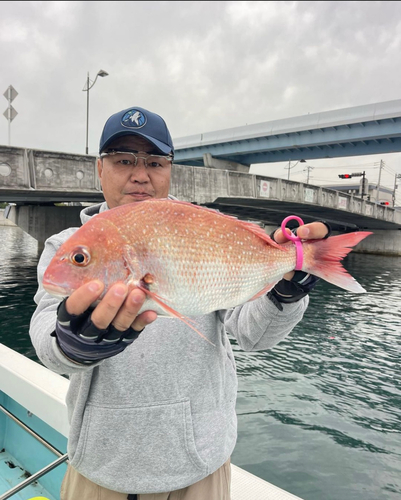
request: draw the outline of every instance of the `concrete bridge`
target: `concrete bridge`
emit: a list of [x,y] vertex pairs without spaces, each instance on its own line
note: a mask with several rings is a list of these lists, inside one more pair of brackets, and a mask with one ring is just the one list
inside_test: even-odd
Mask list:
[[[277,227],[286,216],[293,214],[302,217],[305,223],[321,219],[328,221],[336,231],[344,232],[365,229],[373,230],[377,234],[361,243],[367,251],[398,254],[401,219],[401,212],[389,207],[379,205],[344,193],[316,186],[229,170],[220,170],[215,168],[180,165],[175,164],[173,169],[171,193],[180,199],[217,209],[244,219],[257,221],[268,228]],[[80,206],[55,206],[54,203],[75,202],[98,202],[104,200],[96,171],[96,157],[0,146],[0,202],[14,203],[8,215],[15,223],[38,240],[41,247],[47,237],[67,227],[80,225],[79,218]]]
[[248,172],[251,164],[288,161],[293,160],[344,157],[401,152],[401,99],[342,109],[271,121],[210,132],[174,139],[176,163],[189,165],[210,166]]

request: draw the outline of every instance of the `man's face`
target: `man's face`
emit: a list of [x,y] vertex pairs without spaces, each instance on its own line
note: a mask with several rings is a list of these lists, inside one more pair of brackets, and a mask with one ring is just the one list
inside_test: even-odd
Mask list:
[[137,201],[142,201],[151,198],[167,198],[169,191],[171,175],[171,162],[163,162],[163,167],[157,163],[146,166],[144,160],[140,157],[145,157],[149,154],[159,155],[157,148],[144,138],[132,135],[118,138],[108,146],[107,150],[135,151],[140,152],[136,167],[134,157],[128,154],[122,155],[118,154],[106,156],[98,160],[97,166],[104,196],[109,208],[113,208],[118,206]]

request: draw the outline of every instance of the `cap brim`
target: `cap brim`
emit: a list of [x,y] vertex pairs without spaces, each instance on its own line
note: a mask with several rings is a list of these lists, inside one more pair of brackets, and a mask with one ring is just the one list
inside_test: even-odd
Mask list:
[[133,135],[143,137],[155,146],[164,154],[173,154],[172,149],[167,145],[145,134],[139,132],[125,131],[120,131],[109,138],[103,146],[102,150],[99,152],[101,153],[115,140],[120,137]]

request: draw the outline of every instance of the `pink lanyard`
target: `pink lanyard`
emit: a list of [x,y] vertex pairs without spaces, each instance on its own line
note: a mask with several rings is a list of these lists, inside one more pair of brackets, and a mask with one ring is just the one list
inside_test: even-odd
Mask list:
[[296,246],[296,263],[295,270],[302,270],[303,260],[303,252],[301,238],[297,236],[292,233],[288,234],[286,230],[286,224],[291,220],[296,220],[299,224],[299,226],[304,225],[303,221],[300,217],[296,216],[288,216],[282,221],[281,228],[283,234],[285,238],[294,242]]

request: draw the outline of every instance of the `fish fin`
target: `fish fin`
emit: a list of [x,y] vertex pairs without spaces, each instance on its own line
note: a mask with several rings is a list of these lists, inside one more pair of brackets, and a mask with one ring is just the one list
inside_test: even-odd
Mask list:
[[374,233],[361,231],[334,236],[324,240],[315,240],[303,241],[304,253],[304,263],[302,270],[319,277],[326,281],[346,290],[357,293],[365,293],[366,291],[346,270],[341,264],[341,260],[352,251],[353,247],[368,236]]
[[283,246],[277,243],[268,235],[266,233],[261,227],[256,224],[250,222],[244,221],[239,220],[239,224],[246,229],[254,234],[260,238],[272,247],[286,251],[288,250],[288,247]]
[[260,238],[273,247],[286,251],[289,249],[278,244],[267,235],[265,231],[258,225],[254,223],[241,220],[234,216],[222,213],[210,208],[193,204],[189,202],[178,200],[168,200],[173,203],[179,205],[186,205],[199,210],[211,212],[214,216],[219,216],[225,219],[231,219],[237,221],[239,225],[251,232]]
[[195,321],[189,318],[182,315],[166,304],[160,296],[155,293],[150,291],[146,288],[138,284],[137,288],[141,289],[144,293],[157,303],[163,310],[167,312],[169,316],[174,317],[182,321],[199,335],[209,343],[213,346],[216,347],[213,343],[198,330],[194,327]]
[[128,273],[127,279],[127,283],[136,284],[139,280],[140,274],[141,276],[141,271],[138,259],[136,254],[127,244],[124,248],[122,255],[124,266],[127,270],[129,274]]

